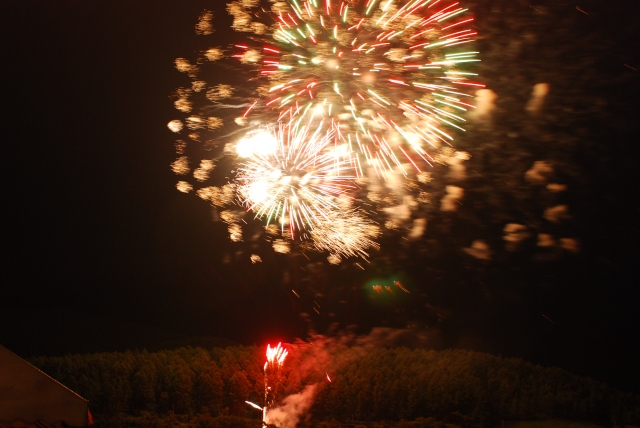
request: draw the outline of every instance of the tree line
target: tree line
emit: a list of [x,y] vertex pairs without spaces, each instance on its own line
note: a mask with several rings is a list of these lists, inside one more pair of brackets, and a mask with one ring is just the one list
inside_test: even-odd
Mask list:
[[[466,427],[496,427],[502,420],[525,420],[558,418],[595,421],[615,425],[637,425],[640,421],[640,396],[621,392],[593,379],[575,376],[563,369],[542,367],[520,360],[461,350],[429,351],[404,348],[351,348],[329,352],[309,346],[293,346],[283,368],[280,399],[301,391],[305,385],[317,384],[313,405],[302,422],[331,425],[331,421],[371,423],[375,421],[410,421],[417,427],[433,427],[448,424]],[[134,351],[32,358],[31,363],[89,400],[91,410],[97,421],[130,421],[123,426],[161,426],[160,421],[181,417],[193,422],[185,425],[204,428],[221,426],[258,427],[262,413],[246,406],[245,399],[261,405],[264,395],[264,349],[253,345],[207,349],[187,347],[157,352]]]

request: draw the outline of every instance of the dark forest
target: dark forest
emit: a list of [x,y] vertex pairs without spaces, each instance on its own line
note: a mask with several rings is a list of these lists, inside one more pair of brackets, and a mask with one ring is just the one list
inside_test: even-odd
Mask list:
[[[410,426],[435,428],[447,424],[468,428],[497,426],[505,421],[555,419],[589,421],[609,425],[631,425],[640,423],[640,396],[621,392],[590,378],[576,376],[563,369],[542,367],[520,360],[461,350],[431,351],[402,348],[338,348],[331,351],[318,345],[300,344],[293,347],[289,361],[283,366],[283,380],[279,398],[299,393],[306,385],[315,385],[310,410],[300,417],[299,425],[372,423],[383,421],[389,426],[401,422]],[[186,426],[211,427],[236,425],[250,427],[260,427],[261,413],[244,404],[246,399],[261,404],[264,390],[262,366],[264,360],[262,348],[238,346],[208,350],[190,347],[154,352],[141,351],[33,358],[31,362],[89,400],[98,426],[155,426],[180,422]]]

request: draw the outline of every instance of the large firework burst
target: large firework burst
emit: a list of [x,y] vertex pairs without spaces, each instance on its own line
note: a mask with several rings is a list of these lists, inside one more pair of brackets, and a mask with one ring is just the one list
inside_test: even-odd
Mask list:
[[244,115],[272,112],[274,118],[312,108],[321,113],[328,128],[333,129],[338,138],[354,148],[353,155],[362,173],[365,162],[380,176],[398,167],[405,175],[408,169],[421,170],[420,164],[433,162],[427,150],[450,142],[453,138],[447,128],[461,128],[461,113],[472,107],[468,89],[484,86],[469,80],[474,74],[461,69],[468,63],[479,61],[476,52],[466,47],[476,33],[470,26],[472,20],[458,2],[434,0],[304,0],[273,1],[270,10],[260,7],[257,1],[242,0],[230,3],[228,9],[234,16],[234,28],[239,31],[253,32],[250,43],[236,45],[238,52],[235,56],[245,63],[256,63],[269,82],[261,90],[264,98],[257,101]]
[[[207,82],[201,74],[206,65],[225,58],[223,49],[208,48],[194,65],[185,59],[176,59],[176,67],[192,79],[191,87],[176,90],[175,106],[189,117],[169,122],[169,128],[195,142],[207,141],[207,133],[224,127],[222,118],[209,116],[212,111],[237,108],[244,112],[234,122],[242,128],[228,132],[221,140],[226,149],[213,160],[203,159],[193,173],[195,179],[204,183],[221,158],[231,155],[232,178],[222,187],[203,187],[196,193],[221,208],[236,202],[266,221],[269,231],[277,227],[284,239],[273,241],[276,251],[289,252],[289,239],[309,239],[302,247],[329,252],[332,263],[351,256],[366,257],[380,231],[357,200],[367,197],[368,208],[388,217],[385,227],[398,230],[399,224],[411,220],[411,211],[428,198],[422,188],[424,168],[434,162],[443,164],[443,153],[448,152],[454,129],[462,130],[462,113],[472,107],[470,90],[484,86],[471,80],[475,74],[464,70],[466,64],[479,61],[469,44],[475,34],[467,10],[450,0],[281,0],[236,0],[226,6],[234,18],[233,29],[250,33],[244,42],[232,45],[233,57],[241,62],[250,83],[241,87]],[[228,223],[233,242],[243,240],[239,214],[223,211],[219,217]],[[190,172],[188,157],[183,155],[171,165],[176,174],[185,175]],[[212,14],[204,12],[196,28],[199,34],[210,34]],[[187,193],[194,188],[188,181],[179,181],[178,189]],[[179,139],[176,149],[182,155],[187,143]],[[197,109],[198,99],[206,103]]]

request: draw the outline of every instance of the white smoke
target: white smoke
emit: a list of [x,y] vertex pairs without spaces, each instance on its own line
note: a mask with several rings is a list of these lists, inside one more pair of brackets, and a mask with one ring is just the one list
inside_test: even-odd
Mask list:
[[316,383],[305,387],[302,392],[288,396],[283,401],[281,405],[267,412],[266,421],[269,424],[274,424],[280,428],[295,428],[302,415],[308,411],[312,404],[316,387]]

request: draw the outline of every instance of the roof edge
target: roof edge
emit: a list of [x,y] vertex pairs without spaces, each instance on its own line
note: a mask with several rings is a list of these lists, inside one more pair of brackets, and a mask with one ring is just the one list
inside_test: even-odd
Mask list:
[[51,380],[81,399],[88,403],[89,400],[81,396],[77,393],[68,387],[46,373],[33,365],[7,348],[0,344],[0,347],[17,358],[25,364],[31,367],[39,372]]

